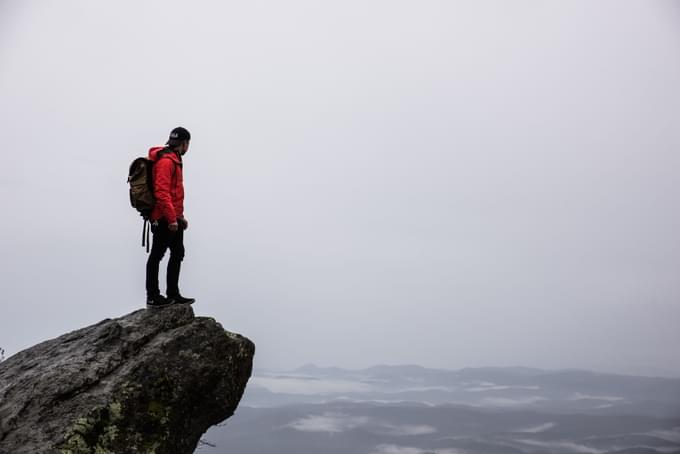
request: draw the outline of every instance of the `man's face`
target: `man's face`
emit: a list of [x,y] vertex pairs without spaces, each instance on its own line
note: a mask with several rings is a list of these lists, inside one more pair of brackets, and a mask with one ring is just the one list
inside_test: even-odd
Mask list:
[[180,148],[180,154],[183,155],[188,151],[189,145],[189,141],[184,141]]

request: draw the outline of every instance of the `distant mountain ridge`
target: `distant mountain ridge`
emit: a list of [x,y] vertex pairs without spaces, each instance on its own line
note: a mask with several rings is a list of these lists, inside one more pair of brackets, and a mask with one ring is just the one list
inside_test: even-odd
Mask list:
[[680,409],[680,378],[631,376],[574,369],[548,370],[526,367],[496,367],[464,368],[459,370],[431,369],[416,365],[378,365],[356,370],[333,367],[319,367],[313,364],[307,364],[290,371],[256,370],[251,385],[244,398],[244,404],[258,407],[282,405],[295,402],[318,403],[339,399],[359,401],[394,402],[418,402],[433,405],[452,404],[488,408],[521,408],[568,412],[580,411],[589,414],[608,414],[626,411],[652,416],[674,416]]
[[[303,373],[306,372],[317,373],[321,372],[344,373],[352,374],[362,372],[380,371],[407,372],[429,371],[467,375],[467,374],[474,375],[482,373],[492,373],[502,371],[510,375],[524,376],[557,374],[570,373],[582,373],[592,375],[603,376],[649,378],[656,378],[666,380],[680,380],[680,377],[670,376],[662,376],[643,374],[629,374],[598,371],[576,368],[552,369],[545,369],[533,367],[521,366],[498,366],[466,367],[458,369],[436,368],[431,368],[419,365],[409,364],[399,364],[393,365],[381,364],[375,365],[360,369],[355,369],[343,368],[335,366],[318,366],[313,363],[307,363],[290,371]],[[269,372],[282,371],[276,369],[256,368],[255,372]]]

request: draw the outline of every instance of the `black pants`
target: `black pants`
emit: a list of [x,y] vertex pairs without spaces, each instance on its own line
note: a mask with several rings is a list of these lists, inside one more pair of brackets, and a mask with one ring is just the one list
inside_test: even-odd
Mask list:
[[170,248],[170,255],[167,268],[167,296],[174,296],[179,294],[179,289],[178,285],[181,263],[184,257],[185,253],[183,242],[183,231],[182,223],[176,232],[169,231],[167,222],[163,220],[159,220],[157,225],[154,223],[151,224],[151,230],[153,234],[153,241],[146,267],[146,284],[147,296],[152,297],[160,294],[158,276],[160,263],[167,249]]

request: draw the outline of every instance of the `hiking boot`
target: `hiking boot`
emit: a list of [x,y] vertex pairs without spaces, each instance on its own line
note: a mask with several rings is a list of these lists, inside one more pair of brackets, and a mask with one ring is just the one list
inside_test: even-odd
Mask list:
[[154,296],[147,297],[147,308],[154,308],[165,307],[173,304],[173,301],[170,300],[159,294]]
[[184,297],[179,294],[171,296],[168,296],[168,301],[172,304],[192,304],[196,301],[195,300],[194,298],[188,298]]

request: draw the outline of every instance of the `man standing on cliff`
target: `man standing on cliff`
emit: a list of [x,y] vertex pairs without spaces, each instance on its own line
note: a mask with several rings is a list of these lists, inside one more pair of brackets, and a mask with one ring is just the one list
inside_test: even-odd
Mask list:
[[[152,147],[149,151],[149,159],[154,161],[153,171],[154,194],[156,202],[150,218],[153,241],[146,267],[147,307],[161,307],[173,304],[192,304],[196,299],[183,297],[180,293],[178,284],[181,264],[185,253],[183,241],[184,232],[188,227],[188,222],[184,216],[183,156],[189,150],[190,132],[181,126],[171,130],[169,139],[165,146]],[[167,249],[171,249],[167,269],[167,298],[160,294],[158,278],[160,263]]]

